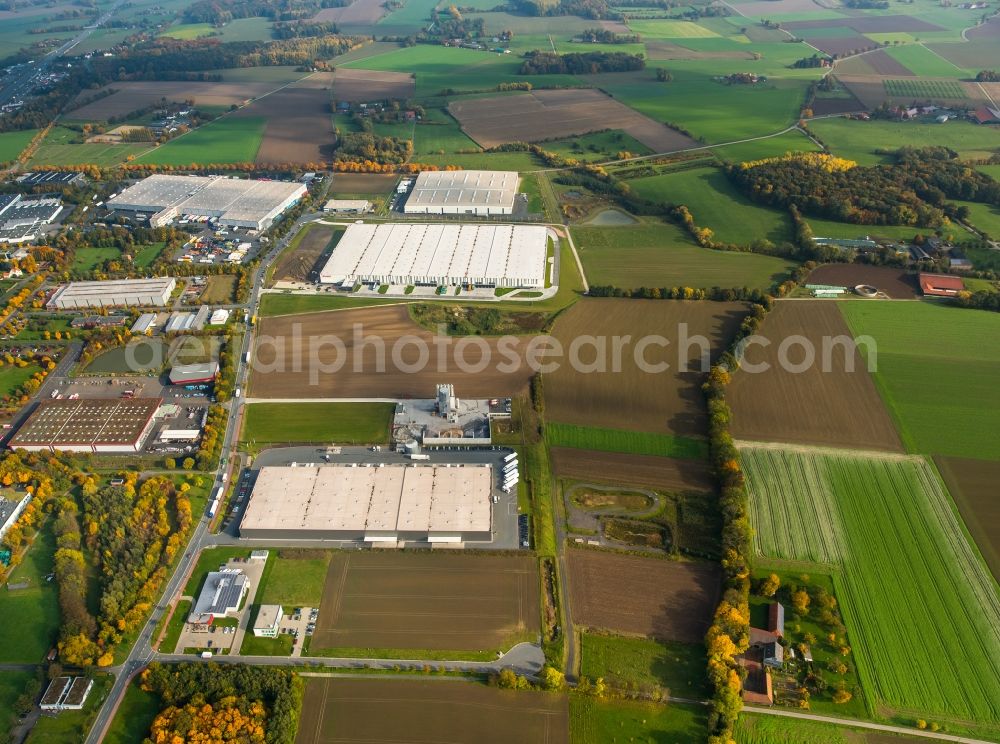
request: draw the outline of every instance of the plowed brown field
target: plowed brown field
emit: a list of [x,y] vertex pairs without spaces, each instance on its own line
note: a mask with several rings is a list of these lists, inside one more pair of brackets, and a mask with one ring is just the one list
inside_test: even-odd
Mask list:
[[410,679],[355,679],[314,678],[307,680],[296,744],[389,744],[406,742],[428,744],[510,744],[523,742],[533,744],[566,744],[569,739],[567,698],[564,694],[503,690],[458,680]]
[[333,93],[335,101],[364,102],[385,99],[409,99],[415,94],[415,80],[412,74],[392,71],[377,71],[339,67],[334,74]]
[[[518,337],[510,346],[519,361],[515,369],[508,373],[497,369],[508,357],[498,351],[498,338],[481,339],[490,350],[491,362],[486,369],[477,372],[475,367],[482,357],[480,350],[471,345],[463,355],[470,367],[465,371],[459,369],[454,353],[444,353],[444,364],[439,367],[434,335],[412,322],[405,304],[355,310],[311,313],[262,319],[260,323],[249,396],[261,398],[433,398],[436,383],[453,383],[458,397],[483,398],[514,396],[526,391],[531,370],[525,361],[524,349],[531,337]],[[343,342],[342,352],[331,342],[334,337]],[[347,356],[342,368],[334,370],[335,363]],[[420,365],[423,349],[427,349],[426,364]],[[454,352],[458,339],[449,339]]]
[[552,447],[550,451],[554,470],[557,477],[598,483],[605,482],[616,485],[630,485],[668,491],[708,491],[712,489],[713,483],[707,462],[698,460],[687,460],[652,456],[623,454],[559,447]]
[[935,462],[958,507],[967,527],[995,578],[1000,582],[1000,497],[996,486],[1000,481],[1000,462],[957,458],[934,457]]
[[544,90],[520,95],[478,99],[450,104],[449,110],[469,136],[484,148],[517,141],[532,142],[583,134],[606,129],[621,129],[655,152],[669,152],[695,146],[696,142],[685,135],[635,111],[600,91],[592,89]]
[[[173,102],[192,100],[199,106],[221,106],[240,105],[250,99],[273,90],[278,86],[270,82],[214,82],[128,81],[115,83],[101,90],[114,89],[112,94],[67,113],[66,119],[90,121],[104,121],[113,116],[122,116],[138,109],[156,104],[162,99]],[[91,98],[96,91],[85,91],[79,98]]]
[[256,101],[233,115],[237,117],[263,117],[267,119],[264,136],[257,153],[256,163],[295,163],[302,164],[319,163],[330,157],[336,140],[333,130],[330,90],[333,83],[333,73],[315,73]]
[[538,561],[531,557],[468,555],[460,553],[336,553],[330,563],[316,630],[310,645],[315,650],[336,648],[423,649],[466,651],[508,650],[511,645],[540,630]]
[[828,264],[818,268],[809,275],[807,283],[840,286],[851,288],[863,284],[874,286],[893,299],[912,299],[916,297],[917,286],[915,276],[900,269],[860,264]]
[[295,248],[287,251],[281,255],[272,275],[273,281],[304,281],[308,279],[333,238],[337,228],[330,225],[312,224],[307,227],[307,231]]
[[689,563],[619,554],[588,549],[570,549],[567,553],[570,578],[570,598],[574,622],[583,626],[630,634],[637,634],[661,639],[693,643],[701,642],[707,630],[721,591],[721,572],[718,565],[709,563]]
[[[733,377],[727,396],[733,412],[732,430],[734,437],[742,439],[895,451],[903,451],[900,439],[879,395],[860,353],[856,349],[847,359],[843,347],[826,355],[829,360],[828,371],[823,371],[823,338],[852,337],[835,302],[828,300],[780,301],[765,321],[761,335],[772,342],[767,347],[757,344],[748,347],[744,364],[769,364],[770,370],[758,373],[739,370]],[[783,340],[796,335],[805,337],[815,350],[815,363],[802,373],[779,363],[779,347]],[[803,360],[803,348],[797,344],[788,349],[786,359],[794,365]],[[854,370],[848,372],[850,359]]]
[[[558,370],[544,377],[547,418],[552,421],[588,426],[698,436],[706,434],[705,406],[700,387],[703,378],[700,341],[686,348],[685,339],[703,338],[713,360],[727,346],[745,314],[745,305],[733,303],[584,298],[562,314],[555,323],[553,334],[568,352],[576,339],[595,337],[606,342],[606,371],[576,370],[571,363],[562,363]],[[642,355],[647,365],[668,364],[669,368],[646,372],[636,360],[635,350],[643,337],[650,341]],[[614,371],[614,337],[628,338],[621,355],[620,371]],[[583,346],[578,354],[582,363],[592,362],[596,356],[592,347]],[[690,364],[683,367],[678,363],[690,358]]]

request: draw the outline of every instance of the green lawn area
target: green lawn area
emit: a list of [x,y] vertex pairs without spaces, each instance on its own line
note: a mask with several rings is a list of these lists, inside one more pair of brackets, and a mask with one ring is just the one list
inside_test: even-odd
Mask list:
[[682,436],[581,426],[579,425],[550,422],[545,425],[545,439],[550,446],[557,446],[614,452],[653,455],[689,459],[701,459],[708,456],[708,445],[703,441]]
[[[871,335],[878,344],[876,384],[897,425],[906,448],[911,452],[1000,460],[1000,438],[983,434],[996,431],[996,411],[1000,409],[1000,346],[983,340],[1000,338],[1000,314],[950,307],[930,302],[912,303],[850,301],[838,303],[853,333]],[[942,422],[957,422],[955,427]]]
[[841,238],[854,239],[869,235],[874,237],[910,241],[917,234],[934,235],[934,229],[902,225],[868,225],[838,222],[807,216],[806,219],[813,231],[815,237]]
[[245,558],[250,555],[250,548],[242,547],[218,547],[207,549],[202,551],[187,583],[184,588],[184,594],[189,596],[196,597],[207,574],[212,571],[216,571],[229,560],[236,557]]
[[87,272],[92,271],[106,261],[120,258],[122,254],[116,247],[110,247],[83,246],[78,248],[74,251],[73,258],[70,267],[71,271]]
[[60,620],[57,589],[54,583],[46,582],[45,577],[53,571],[53,560],[56,544],[48,521],[43,526],[21,563],[8,579],[8,584],[29,583],[28,588],[9,590],[5,587],[0,592],[0,617],[4,618],[4,642],[0,644],[0,663],[40,663],[56,640]]
[[664,687],[674,696],[700,698],[709,696],[705,670],[706,660],[704,647],[700,645],[589,633],[582,633],[581,638],[581,673],[593,679],[602,678],[615,687],[625,687],[631,684]]
[[735,189],[721,168],[705,167],[634,179],[628,182],[637,194],[651,200],[687,206],[698,226],[712,228],[717,241],[745,245],[761,238],[776,243],[792,239],[789,217],[783,211],[754,204]]
[[[742,714],[738,719],[735,737],[737,744],[846,744],[866,741],[856,737],[851,730],[837,725],[797,719],[781,718],[765,715]],[[906,744],[906,740],[899,739],[900,744]]]
[[160,651],[163,653],[174,653],[178,641],[191,608],[192,604],[190,600],[179,600],[176,605],[169,621],[166,632],[160,644]]
[[0,397],[11,395],[36,373],[41,369],[38,365],[30,364],[24,367],[20,367],[5,364],[0,369]]
[[810,121],[809,128],[837,155],[865,165],[891,161],[891,156],[876,150],[894,151],[904,144],[915,147],[939,145],[949,147],[958,152],[961,157],[970,159],[989,158],[1000,146],[1000,128],[981,126],[966,121],[950,121],[944,124],[930,124],[911,122],[871,121],[858,121],[841,118]]
[[240,117],[226,116],[172,140],[139,158],[135,162],[180,166],[193,164],[230,163],[245,163],[254,161],[266,126],[266,119],[262,117]]
[[94,684],[82,711],[72,710],[64,711],[53,717],[44,715],[40,717],[26,740],[26,744],[58,744],[84,741],[103,702],[107,696],[113,681],[111,676],[102,674],[94,679]]
[[295,294],[269,293],[262,296],[259,309],[260,316],[265,317],[334,310],[351,309],[379,305],[397,303],[401,300],[376,298],[355,298],[345,295],[325,294],[309,295]]
[[714,152],[722,159],[734,162],[743,162],[771,157],[777,157],[790,152],[814,152],[819,151],[819,147],[802,132],[797,129],[774,137],[713,148]]
[[257,637],[250,633],[246,633],[239,654],[249,656],[290,656],[293,649],[293,639],[291,635],[282,634],[275,638]]
[[572,158],[586,162],[591,162],[617,159],[619,153],[625,151],[634,156],[650,154],[652,151],[632,136],[620,130],[610,130],[603,132],[597,132],[576,137],[539,143],[541,147],[547,151],[556,153],[567,158]]
[[103,740],[103,744],[136,744],[144,739],[148,735],[152,723],[160,709],[160,702],[156,695],[142,691],[136,681],[127,687],[125,694],[114,718]]
[[0,134],[0,162],[6,163],[15,160],[18,156],[27,146],[38,130],[24,130],[22,131],[13,131]]
[[319,607],[322,598],[323,588],[331,555],[327,552],[323,552],[321,557],[309,558],[292,558],[282,557],[280,551],[272,551],[255,600],[256,604],[280,604],[289,612],[293,607]]
[[257,448],[274,443],[303,442],[353,444],[370,444],[387,443],[389,439],[389,429],[394,407],[391,403],[255,403],[247,405],[241,441]]
[[639,225],[615,227],[573,227],[571,231],[589,282],[594,285],[608,284],[629,289],[645,286],[669,287],[688,286],[699,288],[720,287],[744,287],[767,289],[789,275],[795,264],[781,258],[741,252],[716,251],[700,247],[680,228],[668,223],[644,223]]
[[[131,155],[137,155],[149,149],[150,143],[132,144],[116,144],[98,143],[90,144],[80,141],[82,134],[69,128],[56,126],[42,142],[29,162],[29,165],[48,165],[61,166],[85,164],[92,164],[100,166],[112,166],[123,162]],[[71,111],[67,118],[72,118]]]
[[650,20],[630,20],[629,25],[630,30],[634,33],[640,34],[642,38],[647,39],[708,38],[720,36],[702,25],[689,21],[664,19],[652,19]]
[[4,737],[8,732],[8,726],[16,721],[13,711],[14,706],[18,698],[35,677],[34,673],[21,671],[5,671],[0,677],[0,740],[7,741]]
[[691,744],[707,740],[707,709],[702,706],[692,706],[673,703],[666,705],[618,700],[599,701],[592,698],[574,694],[570,696],[570,744]]
[[970,216],[968,220],[973,226],[982,231],[994,239],[1000,239],[1000,207],[986,204],[972,202],[956,201],[957,204],[966,206],[970,211]]

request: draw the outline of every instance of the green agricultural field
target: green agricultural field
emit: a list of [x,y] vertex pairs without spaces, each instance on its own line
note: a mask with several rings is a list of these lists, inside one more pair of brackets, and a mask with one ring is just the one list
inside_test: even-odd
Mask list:
[[201,163],[244,163],[254,161],[264,133],[266,119],[258,117],[235,118],[228,115],[171,140],[140,157],[136,162],[179,166]]
[[701,459],[708,456],[707,444],[703,441],[681,436],[583,426],[551,422],[545,426],[545,437],[548,445],[582,449],[692,459]]
[[351,309],[369,306],[397,303],[401,300],[374,298],[370,297],[360,298],[338,295],[312,295],[269,293],[262,296],[259,313],[262,317],[266,317],[334,310]]
[[165,360],[166,346],[163,340],[159,338],[141,339],[130,342],[129,347],[118,347],[99,353],[83,370],[89,374],[146,374],[161,369]]
[[25,130],[8,132],[0,134],[0,162],[7,163],[16,160],[20,154],[27,146],[38,130]]
[[108,144],[100,143],[90,144],[79,141],[80,135],[72,130],[56,126],[41,143],[33,156],[28,163],[29,166],[38,165],[66,166],[88,164],[100,166],[111,166],[124,162],[128,157],[140,154],[149,149],[150,144]]
[[376,444],[388,442],[393,405],[380,403],[255,403],[247,405],[244,425],[241,437],[242,442],[256,448],[275,443],[304,442],[354,444]]
[[789,152],[816,152],[820,150],[819,146],[811,140],[799,129],[795,129],[777,136],[748,142],[717,147],[712,150],[721,159],[734,162],[743,162],[771,157],[778,157]]
[[619,153],[627,152],[634,156],[651,154],[651,150],[631,136],[620,130],[602,131],[566,139],[549,141],[541,143],[541,147],[547,151],[556,153],[566,158],[571,158],[585,162],[592,162],[618,159]]
[[573,227],[572,234],[589,282],[594,285],[608,284],[629,289],[644,286],[670,287],[683,286],[706,288],[717,286],[767,289],[789,276],[795,263],[774,257],[742,252],[715,251],[698,246],[680,227],[667,223],[645,223],[637,226],[607,227]]
[[636,193],[647,199],[687,206],[699,226],[711,228],[719,241],[743,245],[762,239],[778,242],[791,240],[791,229],[788,216],[779,210],[754,204],[736,190],[720,168],[705,167],[634,179],[628,182]]
[[961,157],[971,159],[988,159],[1000,146],[1000,129],[993,127],[985,127],[964,121],[950,121],[944,124],[930,124],[910,122],[872,121],[858,121],[841,118],[832,118],[810,121],[809,127],[836,155],[867,165],[891,161],[890,153],[904,144],[916,147],[941,145],[949,147],[959,153]]
[[813,231],[814,236],[819,237],[855,239],[868,235],[878,238],[902,240],[908,241],[913,239],[916,234],[933,234],[933,229],[902,225],[865,225],[832,221],[807,216],[806,219]]
[[[805,720],[782,718],[766,715],[743,714],[738,720],[735,737],[737,744],[863,744],[864,739],[857,739],[842,726]],[[907,744],[901,740],[899,744]]]
[[972,202],[955,201],[955,203],[968,208],[970,213],[968,222],[978,229],[984,232],[994,239],[1000,239],[1000,207],[987,204]]
[[[1000,346],[982,340],[1000,338],[1000,315],[984,311],[959,309],[936,303],[870,303],[863,300],[838,303],[852,332],[873,336],[878,346],[876,384],[897,425],[904,444],[910,452],[987,459],[1000,459],[1000,438],[982,435],[996,429],[996,411],[1000,410],[1000,386],[994,383],[1000,378]],[[941,425],[948,421],[961,422],[958,426]]]
[[716,37],[720,35],[700,24],[688,21],[660,19],[650,20],[631,20],[628,25],[631,31],[640,35],[645,40],[655,39],[700,38],[709,38]]
[[599,700],[581,695],[570,695],[570,744],[607,744],[639,742],[661,744],[688,744],[705,741],[707,737],[707,711],[704,706],[694,706],[672,703],[665,705],[619,700]]
[[[885,50],[888,55],[902,64],[917,76],[938,77],[955,77],[964,74],[962,70],[941,56],[919,44],[902,44],[898,46],[892,46]],[[960,92],[958,97],[963,98],[965,92]],[[956,84],[958,90],[961,91],[961,87]]]
[[[1000,657],[1000,594],[978,551],[974,547],[938,475],[926,460],[891,456],[858,456],[804,452],[790,453],[771,448],[744,447],[742,452],[758,549],[768,557],[805,561],[824,551],[842,556],[835,578],[836,592],[845,618],[863,686],[877,714],[948,719],[968,726],[973,722],[996,731],[1000,721],[1000,683],[993,660]],[[783,529],[771,528],[775,513],[782,513]],[[934,627],[948,632],[927,632]]]
[[231,21],[220,28],[215,27],[207,23],[174,25],[164,30],[160,35],[184,40],[188,40],[206,37],[213,37],[224,43],[231,42],[268,40],[272,39],[272,25],[269,19],[262,18],[246,18]]
[[664,687],[674,696],[700,698],[709,695],[705,673],[705,648],[699,645],[588,633],[582,633],[581,638],[581,674],[593,679],[601,678],[614,687],[626,688],[631,685]]
[[331,555],[328,551],[316,551],[318,557],[283,557],[281,551],[272,551],[255,600],[257,604],[279,604],[288,609],[296,607],[319,607],[322,598],[323,588]]
[[134,265],[140,268],[147,268],[158,258],[166,246],[165,242],[159,242],[136,247],[133,258]]
[[894,97],[932,100],[945,99],[965,99],[965,94],[959,82],[952,80],[933,80],[909,78],[905,79],[886,79],[883,84],[887,94]]

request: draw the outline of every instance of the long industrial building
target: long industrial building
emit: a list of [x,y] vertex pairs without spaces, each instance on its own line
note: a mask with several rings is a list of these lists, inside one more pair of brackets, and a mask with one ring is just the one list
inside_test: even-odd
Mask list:
[[457,543],[492,540],[492,469],[487,465],[455,466],[429,465],[393,465],[373,466],[324,465],[304,467],[261,467],[240,527],[240,537],[260,539],[340,540],[344,541]]
[[215,219],[220,226],[242,227],[259,230],[268,228],[279,215],[296,204],[307,192],[307,187],[301,183],[231,178],[219,176],[179,176],[158,174],[150,176],[107,201],[108,209],[148,214],[152,226],[164,226],[179,217],[203,217]]
[[547,231],[544,226],[521,225],[355,224],[349,226],[320,273],[320,283],[347,284],[374,282],[382,284],[437,286],[470,284],[486,287],[545,287]]
[[42,401],[7,444],[12,449],[22,449],[30,451],[54,451],[108,453],[127,453],[140,451],[155,422],[155,416],[163,401],[159,398],[136,398],[132,399],[63,399]]
[[469,171],[425,171],[420,173],[404,205],[404,213],[409,214],[461,214],[485,216],[490,215],[512,215],[519,182],[518,173],[509,171]]
[[157,306],[167,306],[177,281],[171,277],[145,279],[73,282],[59,288],[47,303],[50,308],[61,309],[95,308],[121,306],[134,307]]

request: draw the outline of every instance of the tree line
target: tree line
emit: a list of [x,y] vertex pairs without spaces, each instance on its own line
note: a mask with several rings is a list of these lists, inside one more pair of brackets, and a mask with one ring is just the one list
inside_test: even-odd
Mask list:
[[640,54],[633,54],[622,52],[578,52],[563,54],[535,50],[527,53],[526,58],[519,69],[519,74],[531,75],[548,74],[569,74],[578,75],[605,72],[621,72],[641,70],[645,68],[645,58]]

